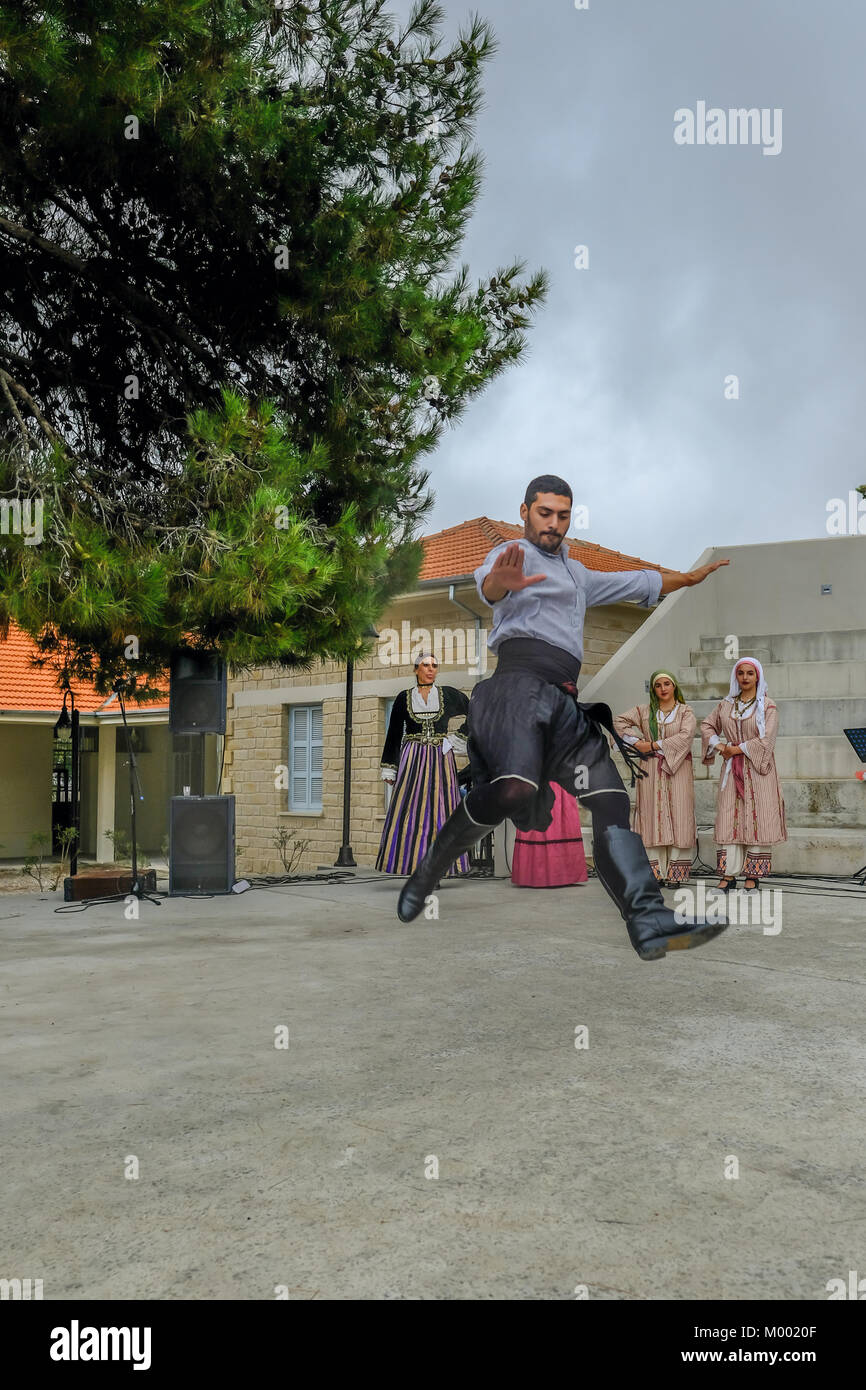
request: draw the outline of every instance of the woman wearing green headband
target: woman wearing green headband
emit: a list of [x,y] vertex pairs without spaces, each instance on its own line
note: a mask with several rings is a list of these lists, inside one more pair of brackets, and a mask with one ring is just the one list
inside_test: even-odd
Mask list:
[[650,703],[636,706],[615,718],[614,725],[623,740],[645,754],[656,754],[642,765],[648,776],[637,781],[634,830],[641,835],[655,876],[671,888],[687,881],[697,839],[692,761],[692,745],[696,730],[696,715],[685,701],[676,677],[667,670],[657,670],[650,677]]

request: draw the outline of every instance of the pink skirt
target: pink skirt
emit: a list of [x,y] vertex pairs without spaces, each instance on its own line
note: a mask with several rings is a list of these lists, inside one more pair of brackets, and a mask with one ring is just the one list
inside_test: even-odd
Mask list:
[[588,878],[577,801],[554,783],[552,787],[555,798],[552,823],[547,831],[517,831],[513,852],[511,880],[515,886],[545,888],[585,883]]

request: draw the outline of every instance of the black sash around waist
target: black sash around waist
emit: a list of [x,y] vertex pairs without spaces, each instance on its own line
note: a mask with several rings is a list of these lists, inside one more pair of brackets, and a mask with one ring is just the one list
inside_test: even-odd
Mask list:
[[638,753],[624,742],[614,727],[612,714],[609,707],[603,703],[582,704],[578,701],[577,682],[582,664],[572,653],[539,639],[525,638],[513,638],[502,643],[497,652],[497,665],[492,677],[525,670],[556,686],[574,699],[585,716],[600,726],[613,738],[631,774],[632,787],[636,779],[648,776],[639,763],[649,759],[650,755]]
[[503,642],[496,653],[497,665],[494,674],[520,670],[527,670],[556,686],[569,682],[576,684],[582,664],[572,653],[539,639],[527,638],[512,638]]

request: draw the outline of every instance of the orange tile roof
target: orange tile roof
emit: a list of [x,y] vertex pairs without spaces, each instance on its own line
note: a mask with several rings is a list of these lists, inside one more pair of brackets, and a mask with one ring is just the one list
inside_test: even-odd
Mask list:
[[[7,640],[0,639],[0,712],[7,710],[60,712],[62,705],[62,693],[57,684],[57,676],[50,666],[34,667],[30,659],[38,651],[31,638],[15,625],[11,623]],[[90,684],[73,682],[71,686],[74,696],[76,708],[82,713],[117,712],[117,697],[113,694],[99,695]],[[143,710],[162,711],[168,708],[167,702],[134,706]]]
[[[471,574],[482,562],[491,549],[504,541],[523,538],[523,526],[479,517],[423,538],[424,558],[418,581],[446,580]],[[594,543],[568,538],[570,556],[592,570],[612,572],[637,569],[663,569],[660,565],[614,551]]]

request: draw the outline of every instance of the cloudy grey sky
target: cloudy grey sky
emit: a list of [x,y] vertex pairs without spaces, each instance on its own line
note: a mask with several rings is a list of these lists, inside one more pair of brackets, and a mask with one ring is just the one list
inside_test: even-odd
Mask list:
[[[436,500],[430,531],[480,514],[515,521],[526,480],[545,469],[565,476],[589,511],[587,539],[670,566],[688,568],[706,546],[825,536],[827,501],[866,481],[866,294],[864,290],[864,125],[861,102],[866,6],[857,0],[590,0],[589,10],[576,10],[571,0],[443,0],[452,36],[475,7],[494,27],[500,51],[488,66],[477,143],[485,157],[485,183],[462,256],[477,279],[516,258],[551,272],[551,292],[531,331],[529,354],[474,403],[429,461]],[[701,101],[708,107],[782,108],[782,149],[773,157],[754,145],[676,145],[673,113]],[[725,400],[725,377],[738,375],[740,399]],[[576,245],[589,247],[589,269],[574,269]]]

